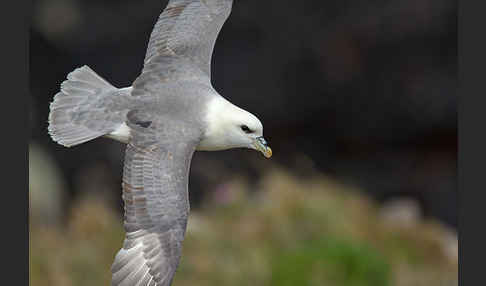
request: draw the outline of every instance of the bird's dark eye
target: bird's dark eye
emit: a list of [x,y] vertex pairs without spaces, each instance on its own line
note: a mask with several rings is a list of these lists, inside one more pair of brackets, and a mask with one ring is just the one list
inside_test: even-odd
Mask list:
[[245,125],[241,125],[240,127],[242,131],[244,131],[246,133],[252,133],[253,131],[249,129],[249,127]]

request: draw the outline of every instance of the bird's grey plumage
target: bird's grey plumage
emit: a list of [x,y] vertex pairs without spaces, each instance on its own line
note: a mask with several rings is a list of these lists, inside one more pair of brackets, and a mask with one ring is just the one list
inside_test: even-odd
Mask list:
[[[201,138],[204,128],[202,104],[212,96],[210,87],[197,83],[175,81],[163,85],[163,96],[153,97],[149,94],[141,98],[127,116],[127,123],[131,131],[131,138],[127,146],[123,178],[123,198],[125,205],[125,224],[126,238],[123,247],[116,256],[112,268],[112,285],[170,285],[179,261],[189,208],[188,193],[188,173],[192,155]],[[155,284],[137,284],[138,281],[154,281]]]
[[189,209],[188,193],[187,189],[190,161],[202,132],[191,123],[173,119],[167,116],[157,116],[132,110],[128,115],[128,124],[132,131],[132,138],[127,146],[123,176],[123,199],[125,203],[125,220],[124,224],[126,235],[123,247],[116,256],[112,268],[112,285],[170,285],[179,262]]
[[206,127],[202,107],[218,94],[212,88],[210,78],[211,55],[218,33],[231,11],[232,0],[170,0],[156,23],[150,38],[142,72],[130,88],[116,89],[86,66],[72,72],[51,105],[49,132],[55,141],[66,146],[73,146],[101,136],[108,136],[124,123],[131,129],[125,156],[122,189],[125,206],[124,223],[126,234],[123,246],[116,255],[112,268],[112,286],[145,285],[170,286],[180,259],[189,210],[188,189],[188,176],[191,158]]
[[99,76],[87,66],[83,66],[68,74],[67,79],[61,85],[61,91],[55,95],[54,100],[50,105],[49,124],[48,130],[53,140],[64,146],[71,147],[104,135],[113,131],[120,123],[124,122],[128,109],[128,105],[131,88],[125,89],[117,89]]
[[232,0],[171,0],[160,16],[151,34],[144,63],[145,67],[153,60],[158,57],[164,57],[183,58],[190,59],[198,68],[209,76],[210,72],[211,58],[215,41],[220,30],[230,13],[232,4]]
[[133,84],[132,96],[143,99],[139,109],[144,112],[130,111],[128,118],[128,124],[132,131],[132,137],[127,147],[123,180],[123,197],[125,204],[125,222],[126,238],[123,247],[116,256],[112,268],[112,285],[150,285],[165,286],[170,285],[180,259],[189,208],[188,193],[188,175],[191,158],[202,134],[203,124],[201,107],[210,97],[215,95],[210,84],[210,67],[212,50],[217,36],[231,9],[232,1],[224,0],[172,0],[159,18],[151,35],[142,73]]
[[133,85],[134,89],[132,95],[137,96],[146,96],[158,91],[163,83],[175,81],[187,81],[198,82],[210,86],[210,75],[212,54],[215,42],[219,32],[231,12],[232,0],[171,0],[160,16],[151,34],[144,62],[144,67],[141,74],[135,81]]

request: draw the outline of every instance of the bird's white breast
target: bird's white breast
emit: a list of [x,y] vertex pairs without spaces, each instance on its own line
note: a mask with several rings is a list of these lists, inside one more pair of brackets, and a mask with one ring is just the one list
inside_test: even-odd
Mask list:
[[220,141],[223,139],[224,123],[224,113],[228,112],[231,108],[231,104],[225,99],[219,96],[215,96],[212,100],[207,103],[206,110],[205,119],[206,128],[204,136],[202,140],[197,147],[197,150],[204,151],[212,151],[224,149],[225,148],[221,148],[224,143]]

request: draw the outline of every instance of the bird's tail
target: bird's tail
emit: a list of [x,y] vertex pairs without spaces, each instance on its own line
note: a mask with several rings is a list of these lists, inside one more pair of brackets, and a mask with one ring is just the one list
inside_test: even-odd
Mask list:
[[98,75],[86,65],[69,73],[66,80],[61,84],[61,91],[54,96],[54,100],[50,105],[49,123],[48,130],[52,139],[63,146],[69,147],[77,145],[107,134],[117,128],[124,121],[111,114],[107,114],[107,110],[103,109],[103,102],[107,97],[115,94],[119,90]]

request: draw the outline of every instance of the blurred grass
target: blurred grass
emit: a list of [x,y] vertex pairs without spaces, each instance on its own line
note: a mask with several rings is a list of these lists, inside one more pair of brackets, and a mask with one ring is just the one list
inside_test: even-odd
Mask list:
[[[443,227],[435,222],[424,221],[412,226],[391,225],[380,218],[378,208],[353,188],[341,185],[321,175],[305,180],[296,178],[283,170],[275,169],[267,174],[259,183],[256,192],[250,192],[245,180],[236,178],[225,185],[199,209],[191,212],[180,266],[174,280],[174,285],[280,285],[407,286],[457,285],[457,262],[445,255],[441,239],[445,234]],[[124,234],[121,217],[103,201],[93,197],[80,199],[70,211],[66,226],[47,227],[38,225],[31,225],[30,242],[30,261],[31,285],[110,285],[110,267],[117,250],[121,247]]]

